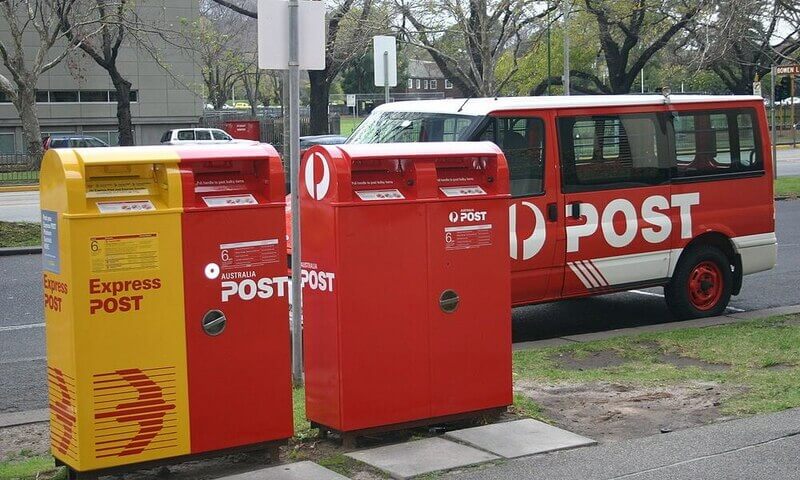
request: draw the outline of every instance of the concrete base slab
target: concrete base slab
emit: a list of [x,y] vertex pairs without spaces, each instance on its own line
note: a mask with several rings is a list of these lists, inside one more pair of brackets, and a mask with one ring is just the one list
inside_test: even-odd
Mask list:
[[524,419],[515,421],[493,424],[448,432],[445,436],[507,458],[513,458],[592,445],[598,443],[593,440],[553,426],[531,419]]
[[0,414],[0,428],[9,427],[34,423],[48,422],[50,418],[50,414],[48,409],[41,409],[39,410],[34,410],[19,412]]
[[471,447],[459,444],[440,438],[429,438],[421,440],[376,448],[345,454],[350,457],[373,466],[386,472],[395,478],[404,479],[436,471],[462,467],[498,459],[498,457]]
[[294,463],[276,466],[226,477],[222,480],[325,480],[347,480],[347,478],[337,473],[327,469],[310,461],[303,461]]

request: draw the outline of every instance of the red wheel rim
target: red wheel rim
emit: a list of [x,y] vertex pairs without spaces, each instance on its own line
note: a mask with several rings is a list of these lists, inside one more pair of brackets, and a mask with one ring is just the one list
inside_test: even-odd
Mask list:
[[693,306],[699,310],[709,310],[716,306],[722,296],[723,288],[723,278],[721,270],[714,262],[708,261],[704,261],[695,266],[690,273],[687,286],[689,299]]

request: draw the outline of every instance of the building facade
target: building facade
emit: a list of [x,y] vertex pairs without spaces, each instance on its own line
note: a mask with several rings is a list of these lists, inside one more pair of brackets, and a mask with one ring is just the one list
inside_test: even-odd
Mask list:
[[[189,53],[160,39],[163,45],[152,45],[166,68],[162,67],[149,51],[126,43],[120,51],[118,65],[124,77],[132,82],[131,107],[135,144],[140,145],[158,144],[163,132],[172,128],[196,126],[203,113],[202,78],[199,65]],[[64,61],[41,76],[37,85],[37,110],[43,137],[55,134],[78,134],[96,137],[112,145],[117,143],[116,93],[107,72],[95,64],[93,60],[76,50]],[[179,28],[183,22],[199,18],[199,2],[195,0],[141,0],[136,3],[137,13],[141,19],[151,19],[166,28]],[[25,147],[19,115],[7,97],[0,92],[0,154],[23,152]],[[7,23],[0,19],[0,40],[8,46],[11,39]],[[24,38],[33,55],[38,49],[38,37],[34,35]],[[7,75],[7,70],[0,63],[0,73]],[[57,45],[52,52],[65,47]]]
[[411,94],[422,94],[439,93],[443,94],[445,98],[459,98],[463,96],[461,91],[453,85],[451,81],[445,77],[434,61],[415,59],[409,59],[407,69],[408,77],[404,92]]

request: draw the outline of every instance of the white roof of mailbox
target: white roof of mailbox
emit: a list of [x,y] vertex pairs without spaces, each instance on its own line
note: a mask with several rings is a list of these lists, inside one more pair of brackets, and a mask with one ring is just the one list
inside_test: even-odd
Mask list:
[[[663,95],[656,94],[652,95],[585,95],[563,96],[513,97],[483,98],[430,100],[397,102],[381,105],[373,111],[380,112],[424,112],[483,116],[495,111],[506,111],[540,109],[611,107],[654,105],[663,105],[667,102]],[[674,94],[669,97],[669,103],[674,104],[703,103],[745,101],[764,101],[760,96],[705,95],[688,95]]]

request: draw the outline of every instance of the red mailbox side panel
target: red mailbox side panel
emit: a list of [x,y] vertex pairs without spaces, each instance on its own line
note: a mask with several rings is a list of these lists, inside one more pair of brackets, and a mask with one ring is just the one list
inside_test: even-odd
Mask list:
[[[288,311],[289,281],[285,267],[284,203],[271,203],[254,186],[258,182],[244,181],[251,187],[241,187],[236,191],[227,188],[215,193],[208,184],[232,185],[237,182],[226,181],[224,171],[211,175],[200,175],[184,187],[202,185],[196,195],[185,195],[186,212],[183,216],[184,274],[186,293],[186,320],[192,453],[196,453],[286,438],[292,436],[292,419]],[[225,315],[225,327],[221,332],[207,331],[203,325],[204,317],[214,310]],[[194,178],[191,164],[182,166],[184,176]],[[246,206],[232,207],[241,196]]]
[[341,352],[343,430],[354,430],[421,419],[430,417],[430,384],[428,330],[426,314],[426,284],[424,276],[426,261],[425,206],[419,202],[339,209],[337,213],[339,267],[341,274],[339,283]]

